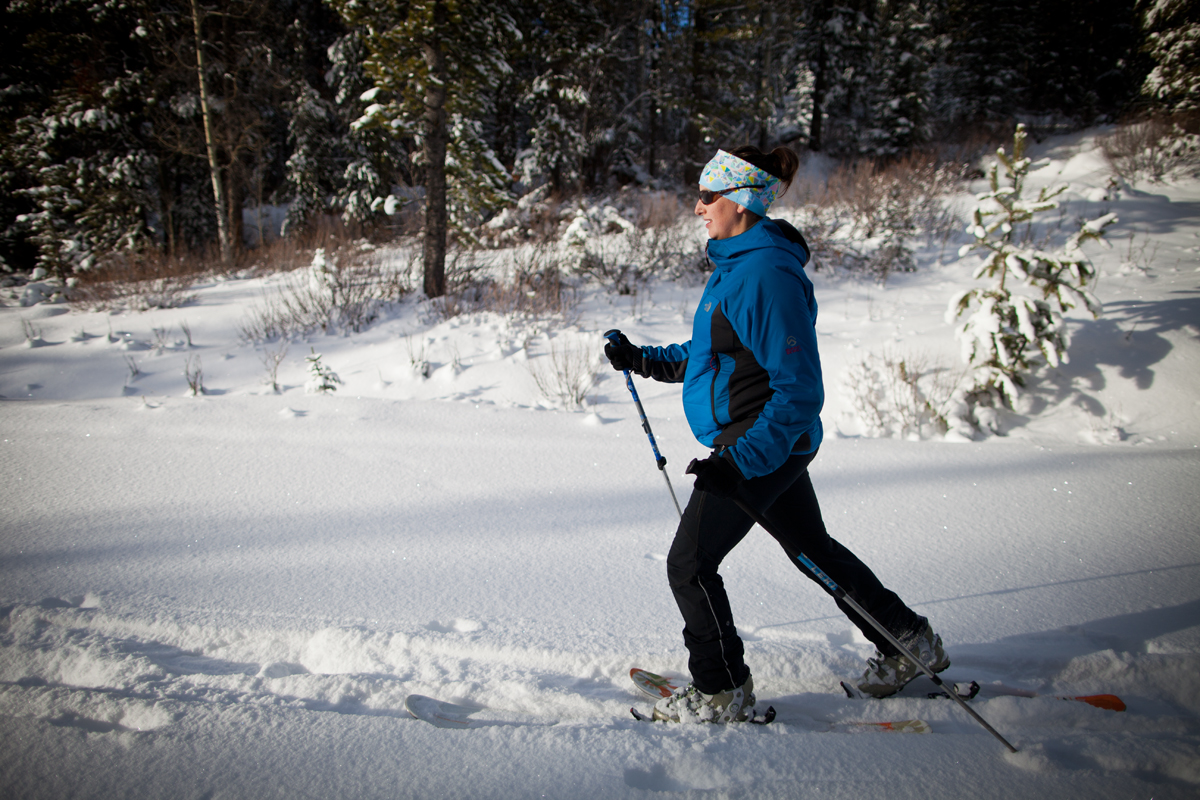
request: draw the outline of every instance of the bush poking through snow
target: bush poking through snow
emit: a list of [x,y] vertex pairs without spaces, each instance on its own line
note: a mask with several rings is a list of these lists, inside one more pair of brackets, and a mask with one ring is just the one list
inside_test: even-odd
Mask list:
[[33,348],[45,345],[45,341],[43,340],[41,331],[27,319],[22,319],[22,325],[25,338],[26,347]]
[[255,308],[239,328],[240,337],[247,344],[308,334],[316,330],[360,332],[376,319],[381,306],[402,296],[408,291],[403,274],[398,270],[383,266],[370,249],[328,251],[324,248],[316,248],[310,267],[287,274],[277,294],[267,297],[264,306]]
[[[1014,239],[1019,225],[1031,225],[1036,214],[1059,207],[1056,198],[1067,186],[1043,187],[1033,201],[1022,197],[1024,183],[1033,162],[1025,156],[1026,133],[1023,125],[1017,125],[1011,158],[1002,146],[989,172],[990,190],[978,195],[972,221],[966,229],[976,240],[960,248],[960,258],[977,248],[987,251],[974,277],[993,279],[992,286],[961,291],[951,299],[946,315],[948,323],[967,315],[955,334],[962,344],[962,357],[974,372],[971,395],[998,392],[1011,407],[1015,402],[1026,375],[1038,366],[1039,357],[1054,368],[1067,360],[1068,332],[1062,315],[1080,304],[1097,318],[1102,308],[1089,289],[1097,273],[1080,246],[1089,239],[1103,242],[1104,229],[1117,220],[1111,213],[1085,223],[1058,250],[1051,252],[1031,243]],[[1001,186],[999,171],[1003,164],[1007,185]]]
[[930,366],[924,357],[898,354],[885,349],[882,356],[870,353],[848,369],[844,385],[850,403],[867,436],[886,438],[931,438],[945,434],[950,427],[949,416],[961,378],[940,365]]
[[559,344],[552,339],[549,345],[549,354],[539,359],[528,368],[540,392],[547,400],[559,402],[566,410],[578,410],[586,405],[587,394],[595,384],[599,372],[600,362],[596,355],[596,348],[585,342],[566,342]]
[[315,353],[315,349],[310,348],[310,356],[305,357],[308,364],[309,377],[305,385],[306,394],[326,393],[336,391],[337,387],[343,383],[337,374],[329,367],[321,363],[321,355]]
[[194,397],[205,394],[206,392],[203,382],[202,366],[200,357],[189,355],[185,361],[185,376],[189,389],[189,394]]
[[287,340],[281,339],[275,348],[265,347],[261,355],[261,360],[267,371],[268,377],[266,383],[271,386],[273,392],[279,394],[281,390],[277,378],[278,369],[287,354],[289,347]]

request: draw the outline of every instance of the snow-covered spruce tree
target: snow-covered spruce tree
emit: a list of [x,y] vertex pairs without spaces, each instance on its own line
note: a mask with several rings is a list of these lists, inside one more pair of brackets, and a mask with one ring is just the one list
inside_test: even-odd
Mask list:
[[325,79],[334,92],[334,106],[348,132],[342,143],[348,156],[333,203],[341,210],[343,222],[363,224],[377,222],[397,211],[403,203],[391,193],[394,185],[411,186],[413,181],[410,154],[411,140],[398,135],[390,126],[368,125],[353,126],[367,108],[376,104],[382,94],[363,67],[368,55],[361,30],[354,29],[339,37],[326,51],[331,65]]
[[1141,90],[1157,107],[1166,111],[1200,111],[1200,69],[1196,65],[1197,54],[1200,50],[1200,4],[1193,0],[1141,0],[1138,5],[1146,38],[1143,48],[1154,62],[1154,67],[1147,76]]
[[310,355],[305,357],[308,364],[308,370],[309,376],[305,384],[305,393],[310,394],[325,393],[335,391],[343,382],[331,368],[321,362],[321,354],[316,354],[314,348],[310,348]]
[[871,114],[869,133],[869,153],[879,156],[893,156],[907,152],[929,139],[929,63],[937,44],[931,35],[933,10],[922,3],[913,2],[884,3],[879,12],[883,17],[880,21],[873,67],[876,78],[872,81]]
[[81,97],[65,96],[60,103],[38,116],[26,117],[18,121],[13,151],[37,183],[18,192],[36,202],[36,210],[20,219],[38,250],[38,265],[62,279],[95,266],[98,258],[115,251],[131,249],[152,239],[147,220],[154,205],[154,158],[141,144],[130,120],[108,108],[93,106]]
[[873,58],[878,35],[873,4],[865,0],[813,4],[813,19],[807,24],[809,67],[814,76],[812,123],[810,130],[810,148],[835,155],[851,155],[870,154],[872,147],[872,103],[875,93],[872,83],[875,79]]
[[[1002,146],[988,174],[991,190],[980,194],[968,230],[975,240],[959,250],[960,258],[975,250],[984,250],[984,260],[975,273],[975,278],[988,277],[993,283],[985,288],[974,287],[953,296],[946,314],[949,323],[965,315],[967,320],[955,330],[962,343],[962,357],[973,371],[973,384],[968,392],[968,400],[979,401],[984,395],[1014,405],[1026,375],[1035,369],[1041,357],[1052,367],[1067,361],[1068,334],[1063,314],[1081,304],[1096,318],[1101,314],[1101,306],[1089,289],[1097,274],[1081,247],[1086,240],[1101,240],[1106,227],[1117,220],[1111,213],[1085,223],[1053,253],[1028,240],[1036,214],[1059,207],[1056,198],[1067,186],[1043,187],[1033,201],[1023,198],[1024,183],[1033,163],[1025,154],[1026,133],[1023,125],[1016,126],[1011,157]],[[1001,186],[1000,168],[1008,182]],[[1026,225],[1024,238],[1017,230]]]
[[326,211],[337,189],[344,167],[339,145],[342,137],[335,108],[305,81],[297,86],[297,96],[284,106],[290,113],[288,124],[288,143],[291,147],[291,154],[285,164],[285,189],[291,200],[282,231],[285,236],[295,231],[304,229],[315,216]]
[[144,92],[149,73],[145,45],[137,34],[137,11],[124,2],[71,0],[59,3],[8,2],[0,13],[0,26],[15,32],[10,50],[2,54],[4,85],[0,106],[0,193],[0,243],[10,255],[20,254],[20,267],[40,267],[60,278],[91,267],[111,252],[145,246],[154,240],[151,220],[156,203],[154,181],[158,166],[144,122]]

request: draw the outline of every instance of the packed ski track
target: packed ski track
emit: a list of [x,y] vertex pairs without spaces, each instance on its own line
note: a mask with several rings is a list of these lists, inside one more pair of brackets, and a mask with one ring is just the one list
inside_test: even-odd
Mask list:
[[[1020,750],[1012,755],[950,700],[927,698],[927,678],[887,701],[848,700],[838,687],[874,652],[815,584],[757,529],[722,566],[759,698],[779,713],[769,726],[675,726],[634,721],[629,706],[650,707],[627,677],[631,666],[684,677],[687,659],[663,565],[677,516],[621,376],[604,367],[584,409],[570,412],[541,397],[534,376],[556,346],[600,357],[603,330],[618,326],[637,344],[685,341],[700,285],[653,283],[634,299],[587,290],[569,327],[484,313],[438,321],[410,297],[360,333],[295,340],[278,372],[281,394],[264,385],[266,348],[241,341],[238,325],[284,280],[278,275],[205,282],[185,307],[115,315],[44,304],[0,310],[0,736],[0,796],[15,798],[755,797],[1026,798],[1195,798],[1200,779],[1200,181],[1113,187],[1087,135],[1053,140],[1035,154],[1051,158],[1030,183],[1069,182],[1070,215],[1118,214],[1110,250],[1092,249],[1105,316],[1072,318],[1071,362],[1045,375],[1002,420],[1001,434],[971,443],[866,438],[850,413],[842,378],[855,359],[890,348],[956,367],[959,349],[944,315],[948,298],[970,282],[975,257],[954,261],[955,242],[919,250],[920,268],[881,285],[815,271],[827,438],[811,471],[828,527],[941,632],[953,663],[943,678],[982,684],[972,706]],[[684,466],[705,452],[689,434],[675,387],[639,381],[638,389],[681,502],[691,488]],[[513,714],[530,723],[448,731],[411,717],[403,701],[412,693]],[[334,394],[305,394],[305,357],[316,352],[345,382]],[[883,733],[843,723],[924,719],[932,735]],[[1118,713],[1052,696],[1117,693],[1129,707]],[[200,357],[207,394],[189,397],[184,375],[186,358]],[[1004,696],[1004,686],[1039,693],[1037,698]]]

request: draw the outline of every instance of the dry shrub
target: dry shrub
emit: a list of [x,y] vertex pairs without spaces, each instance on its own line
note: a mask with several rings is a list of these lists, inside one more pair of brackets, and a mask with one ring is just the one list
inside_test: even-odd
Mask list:
[[566,410],[578,410],[587,404],[587,395],[596,383],[601,367],[601,360],[598,355],[599,349],[592,341],[583,337],[570,338],[560,337],[550,340],[548,354],[536,360],[529,365],[530,372],[540,393],[548,400],[560,403]]
[[944,158],[933,152],[916,152],[887,162],[865,159],[842,164],[824,181],[799,181],[794,190],[805,202],[800,215],[805,236],[821,259],[817,267],[866,272],[883,282],[892,271],[909,271],[915,268],[912,252],[912,241],[923,234],[928,244],[946,241],[958,224],[942,198],[955,190],[966,176],[970,166],[965,160]]
[[640,228],[669,228],[676,224],[686,209],[675,193],[660,190],[646,192],[640,195],[638,204],[637,223]]
[[1101,150],[1117,175],[1129,181],[1145,178],[1158,183],[1177,176],[1200,174],[1200,111],[1157,116],[1120,124],[1113,133],[1098,140]]
[[932,364],[922,355],[896,353],[885,349],[882,357],[870,352],[860,361],[850,366],[845,377],[844,390],[867,436],[889,438],[926,438],[944,434],[949,428],[955,398],[964,376],[937,364]]
[[271,241],[266,245],[236,252],[234,263],[229,266],[221,262],[215,244],[203,250],[191,251],[172,256],[160,248],[109,254],[95,269],[76,274],[68,300],[77,308],[97,310],[126,309],[140,311],[156,308],[172,308],[187,304],[194,296],[189,290],[198,280],[217,274],[235,274],[246,277],[298,269],[310,265],[318,248],[332,254],[361,246],[364,240],[357,228],[345,225],[338,216],[322,215],[314,219],[305,231]]
[[445,296],[436,300],[432,307],[438,317],[445,318],[487,311],[511,317],[533,319],[557,317],[571,323],[578,301],[577,289],[566,277],[563,256],[554,244],[541,241],[516,247],[512,252],[512,267],[508,274],[500,274],[492,254],[482,251],[453,250],[447,269],[447,290]]
[[70,305],[81,310],[102,310],[125,309],[140,311],[156,308],[174,308],[184,305],[194,297],[189,290],[195,282],[211,272],[211,261],[202,255],[190,254],[174,258],[158,250],[117,254],[106,258],[97,268],[77,274],[68,295]]
[[275,294],[265,296],[263,304],[254,308],[239,327],[240,338],[247,343],[287,339],[317,331],[359,332],[376,319],[381,308],[387,303],[400,299],[410,290],[411,263],[401,268],[368,243],[361,242],[354,246],[344,242],[330,252],[317,248],[307,269],[294,271],[285,276]]

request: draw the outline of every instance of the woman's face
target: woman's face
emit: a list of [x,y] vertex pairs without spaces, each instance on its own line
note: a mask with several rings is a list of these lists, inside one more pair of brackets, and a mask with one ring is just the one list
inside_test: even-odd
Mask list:
[[712,204],[706,205],[697,200],[694,213],[704,219],[707,233],[710,239],[726,239],[744,232],[752,226],[752,217],[742,206],[722,196],[717,198]]

